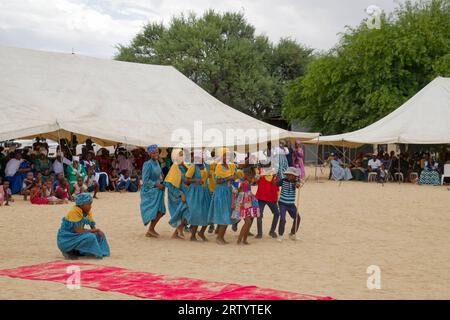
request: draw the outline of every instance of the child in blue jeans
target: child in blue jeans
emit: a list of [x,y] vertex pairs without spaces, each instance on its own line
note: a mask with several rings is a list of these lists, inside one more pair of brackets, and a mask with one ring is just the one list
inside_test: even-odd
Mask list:
[[284,172],[285,178],[278,181],[279,186],[281,186],[281,189],[279,201],[280,218],[278,232],[278,236],[277,240],[281,242],[285,230],[286,218],[286,211],[294,221],[291,229],[290,236],[291,240],[297,240],[296,235],[300,225],[301,218],[295,203],[296,197],[296,189],[300,187],[299,177],[299,173],[296,168],[290,167]]

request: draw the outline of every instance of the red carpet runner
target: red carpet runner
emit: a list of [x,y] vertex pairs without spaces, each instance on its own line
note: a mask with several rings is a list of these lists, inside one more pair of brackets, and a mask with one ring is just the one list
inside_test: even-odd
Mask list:
[[164,300],[330,300],[330,298],[262,288],[254,286],[245,286],[180,277],[171,277],[144,272],[139,272],[122,268],[101,266],[82,262],[53,261],[52,262],[29,266],[0,270],[0,276],[33,280],[41,280],[65,283],[72,274],[66,272],[68,266],[79,266],[81,270],[80,278],[81,286],[103,291],[116,292],[142,298]]

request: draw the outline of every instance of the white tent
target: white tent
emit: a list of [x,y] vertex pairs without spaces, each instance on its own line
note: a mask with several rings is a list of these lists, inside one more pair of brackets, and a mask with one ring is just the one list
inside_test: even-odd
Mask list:
[[[312,133],[295,133],[284,130],[255,119],[224,104],[209,94],[171,66],[163,66],[131,63],[67,54],[38,51],[0,46],[0,141],[18,138],[27,138],[39,136],[57,140],[61,138],[70,138],[70,133],[76,133],[79,143],[89,137],[103,145],[110,145],[118,142],[139,146],[145,146],[154,143],[167,147],[175,146],[182,142],[205,146],[236,145],[261,143],[276,138],[292,138],[311,139],[319,135]],[[227,135],[247,139],[235,141],[224,140]]]
[[450,78],[438,77],[430,83],[410,99],[397,109],[388,115],[374,123],[366,127],[356,131],[337,135],[323,136],[309,142],[314,143],[342,146],[358,146],[364,144],[388,144],[392,143],[411,144],[445,144],[450,143]]

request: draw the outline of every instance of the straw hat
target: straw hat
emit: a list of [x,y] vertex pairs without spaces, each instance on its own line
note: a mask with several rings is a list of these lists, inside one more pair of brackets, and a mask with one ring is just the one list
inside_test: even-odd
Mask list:
[[287,174],[293,175],[297,177],[299,176],[299,173],[297,169],[293,167],[289,167],[284,173],[284,175],[289,175]]

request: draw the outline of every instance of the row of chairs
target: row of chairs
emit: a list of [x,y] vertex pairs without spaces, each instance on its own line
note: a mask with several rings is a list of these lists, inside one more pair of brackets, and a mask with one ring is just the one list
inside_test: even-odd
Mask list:
[[[404,177],[403,173],[399,172],[396,172],[393,177],[391,173],[392,172],[388,172],[386,179],[388,181],[395,181],[395,180],[399,181],[404,182]],[[444,183],[444,179],[446,178],[450,178],[450,164],[445,164],[444,167],[444,171],[441,177],[441,185],[445,184]],[[409,176],[409,181],[414,181],[418,179],[420,175],[416,172],[411,172]],[[368,176],[368,180],[369,182],[374,181],[376,181],[377,177],[377,173],[375,172],[370,172]]]

